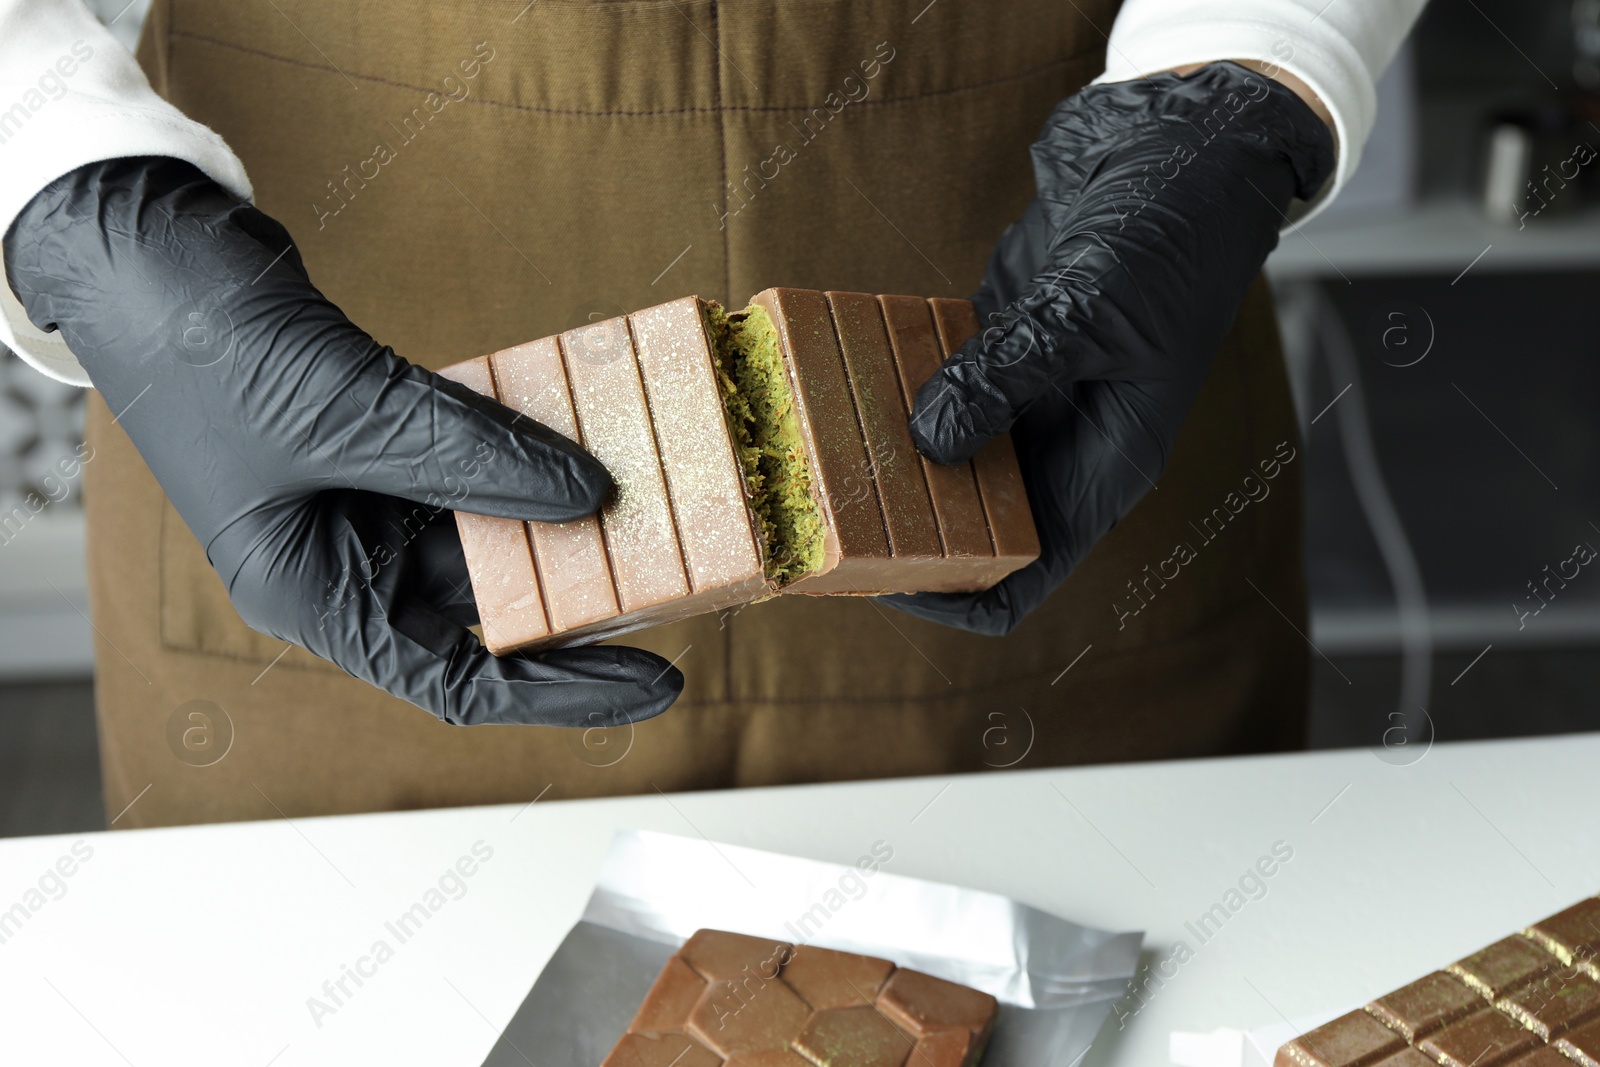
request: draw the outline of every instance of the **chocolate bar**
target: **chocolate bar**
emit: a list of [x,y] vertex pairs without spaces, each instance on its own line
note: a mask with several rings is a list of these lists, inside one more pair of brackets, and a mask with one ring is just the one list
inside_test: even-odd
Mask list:
[[699,930],[667,962],[629,1026],[600,1067],[975,1067],[982,1055],[999,1009],[994,997],[971,988],[896,966],[887,960],[715,930]]
[[918,454],[907,421],[917,390],[979,326],[969,301],[777,288],[760,293],[740,312],[691,296],[448,367],[442,373],[577,441],[608,468],[616,487],[597,515],[563,524],[534,523],[472,515],[469,497],[456,517],[487,644],[493,653],[591,640],[789,593],[821,595],[983,590],[1037,557],[1039,546],[1014,450],[1006,434],[991,441],[967,464],[943,467]]
[[1589,898],[1284,1044],[1276,1054],[1275,1067],[1571,1067],[1600,1067],[1600,899]]

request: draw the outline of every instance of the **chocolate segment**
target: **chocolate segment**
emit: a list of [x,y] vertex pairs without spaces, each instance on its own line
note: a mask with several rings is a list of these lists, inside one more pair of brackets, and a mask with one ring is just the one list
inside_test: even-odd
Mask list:
[[953,1030],[929,1034],[919,1039],[907,1063],[916,1067],[961,1067],[970,1062],[976,1062],[974,1039],[970,1032]]
[[1281,1047],[1275,1062],[1281,1067],[1365,1067],[1404,1048],[1407,1042],[1364,1011],[1358,1010],[1347,1014],[1309,1032]]
[[626,320],[614,318],[561,334],[561,342],[583,444],[612,474],[616,485],[612,497],[601,509],[603,529],[622,612],[629,613],[689,595],[689,586],[642,384]]
[[888,335],[877,300],[869,294],[828,292],[826,296],[845,361],[857,412],[866,443],[870,469],[862,473],[860,485],[876,482],[892,554],[897,559],[937,559],[941,554],[941,543],[925,476],[909,432],[907,413]]
[[1600,1022],[1593,1022],[1575,1029],[1557,1040],[1554,1046],[1570,1059],[1586,1067],[1600,1067]]
[[901,1027],[919,1037],[944,1030],[963,1029],[976,1036],[985,1033],[995,1017],[998,1005],[991,995],[959,984],[914,971],[902,969],[896,971],[885,984],[878,998],[880,1008]]
[[812,1008],[818,1010],[872,1004],[894,967],[888,960],[850,953],[801,947],[784,967],[780,975]]
[[[458,531],[482,622],[485,644],[492,652],[501,652],[544,637],[550,632],[525,523],[513,519],[458,513]],[[449,367],[440,374],[477,392],[505,402],[497,392],[488,356]]]
[[698,299],[687,297],[633,314],[630,321],[669,496],[677,527],[692,534],[681,539],[692,591],[722,590],[730,606],[765,592],[765,576],[752,525],[742,473],[724,425],[725,411],[720,399]]
[[1547,1042],[1552,1041],[1574,1027],[1600,1015],[1600,983],[1583,974],[1571,975],[1554,973],[1519,989],[1498,1001],[1496,1007]]
[[[1010,434],[1002,434],[990,440],[973,456],[972,463],[999,565],[1007,572],[1038,557],[1040,548],[1029,502]],[[978,332],[979,324],[971,301],[931,297],[929,304],[933,311],[944,356],[947,360],[970,338]]]
[[1539,1038],[1506,1015],[1491,1008],[1487,1008],[1448,1025],[1423,1040],[1416,1047],[1447,1067],[1499,1067],[1541,1043]]
[[763,979],[775,978],[784,964],[795,952],[794,946],[784,942],[719,931],[704,930],[695,932],[679,951],[678,956],[698,973],[709,979],[731,979],[753,976]]
[[[1565,1056],[1553,1046],[1540,1046],[1512,1061],[1509,1067],[1573,1067],[1573,1061]],[[1432,1062],[1424,1059],[1421,1064],[1428,1064]]]
[[[1393,1055],[1386,1057],[1376,1062],[1372,1067],[1438,1067],[1436,1061],[1419,1052],[1414,1048],[1408,1047]],[[1525,1064],[1525,1060],[1515,1061],[1519,1066]]]
[[734,1055],[725,1061],[724,1067],[815,1067],[810,1061],[790,1050],[769,1050],[760,1052]]
[[[923,458],[923,466],[947,556],[993,556],[993,547],[971,463],[948,467]],[[907,408],[914,411],[916,392],[942,365],[943,355],[927,300],[912,297],[879,296],[894,349]]]
[[914,1044],[913,1040],[870,1005],[822,1010],[812,1015],[795,1042],[795,1047],[808,1059],[820,1067],[860,1067],[864,1065],[895,1067],[905,1064]]
[[[621,614],[598,517],[590,516],[563,523],[528,523],[528,536],[532,544],[553,633],[572,631]],[[561,354],[555,338],[545,338],[495,354],[491,359],[504,404],[583,445],[574,413]],[[480,602],[480,615],[486,615]]]
[[828,307],[822,294],[811,290],[768,289],[752,299],[771,316],[791,369],[795,404],[809,453],[814,495],[820,505],[826,526],[824,560],[820,573],[798,579],[789,587],[792,591],[818,593],[860,593],[881,591],[867,577],[875,564],[890,558],[888,539],[866,449]]
[[1377,1000],[1367,1006],[1367,1011],[1411,1042],[1486,1005],[1484,998],[1456,977],[1443,971],[1435,972]]
[[811,1011],[798,996],[781,981],[748,979],[712,980],[688,1017],[687,1032],[702,1044],[725,1058],[734,1054],[785,1050],[797,1031],[806,1024]]
[[1525,935],[1559,958],[1566,965],[1591,960],[1600,950],[1600,899],[1588,898],[1543,920],[1524,931]]
[[694,970],[678,956],[669,960],[643,1001],[628,1029],[638,1031],[666,1031],[681,1027],[707,989],[708,981]]
[[1525,937],[1514,934],[1451,965],[1446,969],[1489,999],[1496,999],[1511,990],[1557,968],[1560,961]]
[[623,1067],[636,1061],[654,1067],[659,1056],[691,1048],[701,1059],[681,1061],[728,1067],[947,1067],[975,1067],[993,1025],[998,1005],[990,995],[926,975],[896,969],[888,960],[714,930],[698,930],[666,964],[629,1028],[602,1067]]

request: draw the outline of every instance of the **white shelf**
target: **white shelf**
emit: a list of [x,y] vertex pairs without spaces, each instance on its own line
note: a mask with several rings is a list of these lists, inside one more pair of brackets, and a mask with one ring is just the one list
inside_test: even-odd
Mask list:
[[1551,215],[1529,220],[1524,228],[1487,221],[1477,203],[1465,197],[1426,201],[1410,210],[1379,215],[1320,218],[1282,235],[1278,249],[1269,257],[1265,268],[1273,279],[1312,278],[1337,279],[1380,274],[1437,274],[1453,279],[1469,268],[1468,276],[1496,272],[1600,268],[1600,208],[1583,209],[1567,215]]
[[[1576,602],[1554,606],[1551,611],[1519,628],[1518,618],[1509,601],[1498,605],[1432,605],[1428,611],[1430,639],[1434,653],[1477,652],[1490,643],[1511,651],[1600,644],[1600,605]],[[1309,636],[1317,649],[1329,655],[1395,654],[1401,650],[1401,631],[1398,615],[1392,607],[1336,608],[1313,609]]]
[[84,557],[84,525],[82,511],[67,509],[58,515],[46,509],[0,545],[0,677],[8,680],[89,675],[93,665],[92,629],[87,619],[87,584]]

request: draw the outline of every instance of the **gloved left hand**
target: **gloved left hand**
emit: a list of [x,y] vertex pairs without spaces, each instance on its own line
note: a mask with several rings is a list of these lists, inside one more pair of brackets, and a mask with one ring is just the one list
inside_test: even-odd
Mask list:
[[1333,133],[1308,104],[1283,84],[1233,63],[1221,61],[1184,78],[1172,73],[1087,87],[1056,108],[1032,149],[1037,198],[998,243],[974,303],[984,329],[960,348],[919,391],[910,425],[918,449],[939,463],[963,463],[990,437],[1010,429],[1041,541],[1041,558],[982,593],[897,595],[879,599],[914,615],[985,634],[1006,634],[1053,591],[1094,545],[1153,487],[1240,303],[1278,237],[1292,199],[1314,197],[1334,167]]
[[361,330],[311,284],[294,243],[281,225],[178,159],[134,158],[88,164],[52,182],[29,202],[5,235],[7,278],[35,325],[63,335],[222,578],[241,617],[258,630],[295,643],[452,724],[486,723],[605,727],[638,721],[663,712],[682,689],[683,675],[653,652],[617,646],[562,649],[537,655],[493,657],[466,627],[477,619],[451,509],[522,520],[566,521],[595,511],[612,482],[601,464],[563,436],[479,394],[408,362]]

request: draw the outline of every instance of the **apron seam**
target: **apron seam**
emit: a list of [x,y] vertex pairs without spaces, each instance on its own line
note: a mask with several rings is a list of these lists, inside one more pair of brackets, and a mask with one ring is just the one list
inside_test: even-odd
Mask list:
[[[807,113],[822,105],[722,105],[719,83],[716,95],[717,103],[711,106],[639,110],[623,109],[595,110],[538,106],[470,96],[460,103],[503,108],[540,114],[583,118],[644,117],[735,112],[746,113],[792,112]],[[914,102],[966,92],[974,92],[1037,76],[1055,68],[1068,66],[1098,53],[1099,48],[1092,47],[1016,72],[986,81],[873,100],[864,100],[851,104],[856,108],[882,107],[892,104]],[[438,91],[436,87],[410,83],[375,75],[340,69],[333,66],[290,57],[189,31],[171,30],[167,38],[181,37],[302,68],[350,77],[392,87],[424,92]],[[722,78],[719,59],[718,82]],[[711,10],[715,21],[714,3]]]
[[712,24],[714,75],[712,83],[714,96],[713,112],[717,115],[717,130],[720,172],[723,178],[720,188],[721,206],[724,285],[722,295],[725,301],[731,301],[731,255],[729,229],[726,222],[728,204],[727,191],[730,181],[728,175],[726,126],[722,83],[724,75],[720,22],[717,0],[711,0],[708,11]]

